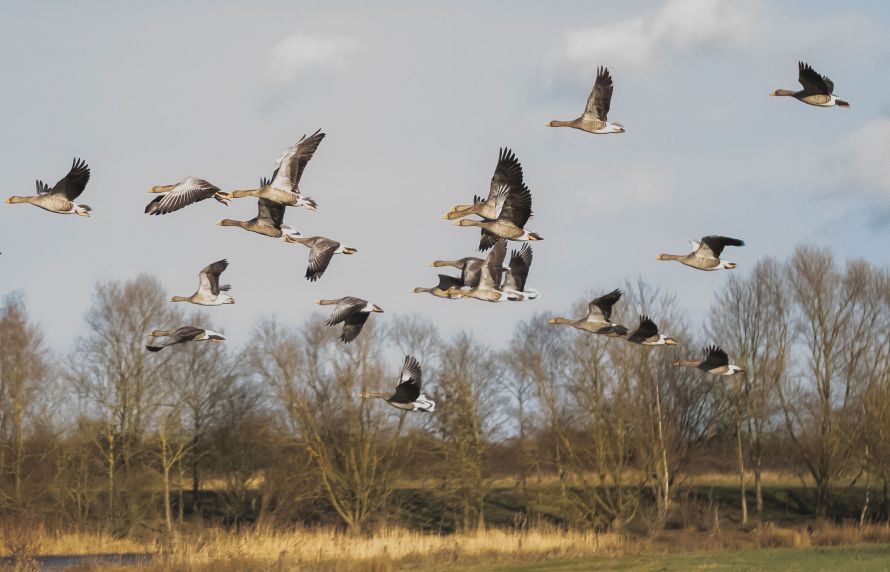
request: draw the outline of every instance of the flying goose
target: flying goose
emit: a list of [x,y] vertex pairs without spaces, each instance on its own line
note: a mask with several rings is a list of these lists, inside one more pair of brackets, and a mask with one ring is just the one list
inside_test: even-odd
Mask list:
[[499,152],[499,157],[494,174],[490,183],[490,191],[487,201],[475,195],[473,205],[457,205],[441,218],[449,220],[460,218],[475,214],[487,220],[495,220],[499,218],[511,189],[521,187],[523,183],[523,175],[522,166],[513,152],[508,148],[501,148]]
[[643,345],[676,345],[678,341],[659,333],[657,325],[647,316],[641,314],[640,319],[640,323],[637,329],[628,334],[627,341]]
[[685,265],[702,270],[711,271],[722,269],[735,269],[736,263],[725,261],[719,258],[725,246],[744,246],[744,240],[715,235],[703,236],[701,242],[691,241],[693,252],[685,255],[661,254],[657,256],[657,260],[675,260]]
[[562,121],[556,120],[550,121],[546,125],[552,127],[570,127],[596,134],[625,133],[625,129],[620,123],[608,123],[607,118],[613,91],[613,83],[612,78],[607,68],[600,65],[597,69],[597,78],[588,99],[584,113],[579,117],[570,121]]
[[371,398],[382,398],[392,406],[405,411],[417,411],[431,413],[435,411],[435,402],[427,398],[421,391],[421,384],[422,370],[418,361],[412,356],[406,356],[395,393],[371,392],[364,391],[358,396],[364,399]]
[[627,335],[628,331],[625,326],[611,322],[612,307],[621,298],[622,293],[618,288],[611,292],[593,299],[589,302],[587,315],[583,318],[575,320],[559,317],[549,320],[549,324],[565,324],[590,333],[605,335],[612,337],[622,337]]
[[310,248],[309,261],[305,276],[309,280],[313,282],[321,278],[331,261],[334,254],[345,254],[349,255],[357,253],[357,250],[351,247],[341,245],[341,243],[325,237],[317,236],[304,238],[293,234],[287,234],[282,237],[285,242],[302,244]]
[[[436,267],[453,267],[461,270],[460,285],[467,287],[474,287],[478,285],[481,278],[482,268],[486,261],[476,257],[465,257],[457,260],[448,261],[438,260],[433,262],[431,266]],[[508,268],[503,267],[495,270],[496,283],[500,283],[502,272],[508,270]]]
[[530,300],[538,298],[540,294],[537,290],[530,288],[526,290],[525,286],[533,257],[531,245],[525,243],[519,251],[513,250],[502,288],[505,293],[516,296],[516,301]]
[[476,286],[452,287],[448,290],[452,298],[461,298],[466,297],[491,302],[499,302],[509,300],[521,300],[520,295],[512,294],[502,291],[499,285],[504,259],[506,255],[506,240],[500,238],[494,246],[481,267],[479,282]]
[[207,341],[220,342],[225,340],[225,337],[221,334],[212,330],[199,328],[192,326],[183,326],[174,331],[155,330],[148,334],[152,337],[168,337],[168,340],[157,346],[149,344],[145,346],[149,351],[156,352],[161,351],[164,347],[192,341]]
[[90,216],[91,207],[74,202],[83,192],[90,178],[90,168],[83,160],[75,158],[68,173],[51,188],[44,182],[37,180],[36,184],[37,196],[11,196],[4,201],[8,204],[28,203],[46,210],[60,214],[75,214],[86,217]]
[[459,289],[463,283],[461,278],[442,274],[438,274],[439,282],[436,286],[428,288],[422,287],[415,287],[413,291],[415,293],[428,293],[438,297],[451,299],[452,297],[449,292],[452,288]]
[[[217,224],[223,226],[236,226],[249,231],[275,238],[289,235],[300,236],[299,232],[289,226],[282,224],[285,212],[285,205],[273,202],[265,198],[258,198],[258,213],[256,217],[248,221],[239,221],[228,219],[220,220]],[[263,178],[261,182],[261,187],[265,187],[268,183],[268,179]]]
[[195,203],[211,197],[227,206],[229,201],[219,188],[203,179],[192,177],[188,177],[172,185],[164,185],[154,186],[149,189],[148,193],[161,193],[145,207],[145,213],[152,215],[161,215],[173,212]]
[[325,135],[319,129],[309,137],[305,135],[296,143],[287,149],[277,160],[277,167],[273,174],[271,182],[261,185],[259,189],[238,190],[226,195],[227,198],[238,198],[250,196],[267,199],[274,203],[290,206],[302,206],[313,212],[317,210],[317,203],[312,199],[300,194],[299,183],[304,170]]
[[171,302],[189,302],[195,304],[209,306],[217,306],[227,304],[234,304],[235,300],[229,295],[224,293],[229,291],[231,287],[228,285],[219,285],[219,279],[221,274],[228,266],[228,261],[224,259],[210,264],[204,267],[199,274],[199,286],[197,291],[190,296],[172,296]]
[[329,300],[325,299],[316,300],[316,304],[323,305],[335,305],[334,311],[325,323],[330,326],[343,322],[344,324],[340,338],[345,343],[351,342],[358,336],[371,313],[383,313],[383,309],[376,305],[370,303],[366,300],[355,297],[348,296],[342,298]]
[[770,95],[775,96],[788,96],[793,97],[804,103],[815,106],[824,107],[836,106],[850,108],[850,103],[837,97],[833,94],[834,84],[828,77],[818,74],[810,65],[804,62],[799,62],[799,82],[804,88],[798,91],[783,89],[774,90]]
[[729,376],[740,373],[744,373],[744,369],[736,365],[729,364],[729,360],[725,351],[718,346],[713,345],[708,347],[704,348],[706,359],[702,361],[697,361],[681,360],[673,363],[674,366],[683,367],[694,367],[711,374],[718,375]]

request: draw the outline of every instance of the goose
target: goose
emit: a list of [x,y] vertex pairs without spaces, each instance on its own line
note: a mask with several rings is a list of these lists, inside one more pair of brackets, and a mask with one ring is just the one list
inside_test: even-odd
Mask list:
[[637,329],[627,335],[627,341],[643,345],[677,345],[676,340],[659,333],[657,325],[647,316],[641,314],[640,319],[640,323]]
[[613,83],[612,78],[607,68],[599,65],[595,83],[588,98],[584,113],[579,117],[570,121],[561,121],[557,120],[549,121],[546,125],[552,127],[569,127],[595,134],[625,133],[625,128],[620,123],[608,123],[607,118],[613,91]]
[[360,298],[348,296],[337,299],[319,299],[315,303],[321,305],[335,305],[334,311],[328,319],[325,325],[332,326],[342,322],[344,323],[340,338],[345,344],[352,341],[358,336],[371,313],[383,313],[383,309],[378,306]]
[[[275,238],[289,235],[300,236],[299,232],[289,226],[282,224],[286,206],[263,198],[258,198],[258,213],[256,217],[248,221],[239,221],[228,219],[220,220],[217,224],[221,226],[236,226],[249,231]],[[268,179],[263,178],[260,186],[266,186]]]
[[694,367],[711,374],[718,375],[729,376],[740,373],[744,373],[744,369],[736,365],[729,364],[729,360],[726,352],[718,346],[713,345],[704,348],[704,352],[706,359],[702,361],[679,360],[672,365],[679,367]]
[[372,392],[362,391],[358,397],[365,399],[372,398],[379,398],[384,400],[392,406],[404,411],[416,411],[431,413],[435,411],[435,402],[427,398],[421,391],[421,384],[422,370],[418,361],[412,356],[406,356],[395,393]]
[[166,337],[169,339],[160,345],[146,345],[147,349],[152,352],[160,352],[164,347],[192,341],[207,341],[220,342],[225,340],[225,337],[221,334],[212,330],[199,328],[192,326],[183,326],[174,331],[158,330],[152,331],[149,335],[152,337]]
[[145,208],[145,213],[151,215],[164,215],[181,209],[189,205],[211,197],[228,207],[229,200],[219,188],[203,179],[192,177],[188,177],[172,185],[164,185],[154,186],[149,189],[148,193],[159,193],[160,195],[152,200]]
[[804,103],[815,106],[824,107],[836,106],[846,108],[850,108],[850,103],[837,97],[833,94],[834,84],[829,78],[818,73],[808,64],[804,62],[799,62],[799,83],[803,86],[802,90],[796,91],[784,89],[778,89],[772,92],[770,96],[788,96],[793,97]]
[[622,296],[620,289],[616,289],[611,292],[593,299],[588,304],[588,311],[586,317],[576,320],[559,317],[555,317],[547,322],[551,324],[565,324],[590,333],[605,335],[612,337],[622,337],[627,335],[628,331],[625,326],[611,322],[612,307]]
[[235,300],[229,295],[224,293],[229,291],[231,287],[228,285],[220,285],[219,280],[221,273],[226,270],[229,264],[227,260],[223,259],[210,264],[204,267],[199,274],[199,286],[197,291],[190,296],[172,296],[171,302],[188,302],[199,305],[212,306],[217,306],[227,304],[234,304]]
[[334,254],[342,254],[351,255],[357,253],[357,249],[350,247],[341,245],[341,243],[325,237],[320,236],[316,236],[304,238],[293,234],[283,236],[282,240],[289,243],[297,243],[305,245],[310,249],[309,258],[309,263],[304,277],[313,282],[321,278],[331,261]]
[[531,216],[531,207],[532,203],[530,190],[523,184],[520,188],[512,188],[505,202],[498,219],[494,220],[477,220],[463,218],[453,223],[458,226],[472,226],[481,228],[480,251],[485,251],[492,247],[500,238],[517,241],[530,241],[543,240],[542,236],[534,232],[530,232],[523,228]]
[[719,258],[725,246],[744,246],[744,240],[715,235],[703,236],[700,242],[691,241],[693,252],[685,255],[661,254],[657,256],[657,260],[675,260],[687,266],[701,270],[710,271],[722,269],[736,269],[736,263],[725,261]]
[[508,300],[517,300],[522,299],[517,295],[502,291],[499,286],[501,271],[506,253],[506,240],[500,238],[491,250],[481,267],[480,276],[478,284],[473,286],[451,287],[448,291],[452,298],[471,298],[491,302],[500,302]]
[[484,200],[480,197],[474,195],[474,205],[457,205],[441,218],[451,220],[475,214],[487,220],[495,220],[499,218],[511,188],[520,188],[523,183],[523,174],[522,167],[513,151],[508,148],[500,148],[499,156],[495,171],[490,183],[490,189],[488,199]]
[[531,288],[525,289],[527,278],[533,257],[532,247],[526,242],[519,251],[513,250],[511,253],[511,257],[508,269],[506,273],[502,289],[506,293],[517,297],[514,301],[534,300],[540,296],[538,291]]
[[274,203],[290,206],[303,207],[312,212],[317,211],[317,204],[313,199],[301,195],[299,185],[302,174],[325,134],[318,130],[310,136],[305,135],[296,143],[287,149],[277,160],[277,167],[273,174],[271,181],[264,184],[257,189],[239,190],[226,194],[226,198],[239,198],[253,196],[266,199]]
[[[433,262],[431,266],[436,267],[453,267],[461,270],[460,285],[468,287],[474,287],[478,285],[481,277],[482,270],[485,260],[475,257],[465,257],[460,259],[448,261],[438,260]],[[501,272],[508,270],[508,268],[502,267],[496,270],[496,282],[500,284],[501,276]]]
[[44,182],[37,180],[36,184],[37,196],[11,196],[4,201],[8,204],[14,204],[27,203],[58,214],[77,214],[78,216],[89,217],[92,209],[88,205],[80,204],[74,202],[83,192],[90,178],[90,168],[83,160],[75,158],[68,173],[51,188]]
[[459,289],[463,283],[461,278],[442,274],[438,274],[439,282],[436,286],[430,288],[420,287],[415,287],[413,291],[415,293],[428,293],[441,298],[453,299],[449,292],[452,288]]

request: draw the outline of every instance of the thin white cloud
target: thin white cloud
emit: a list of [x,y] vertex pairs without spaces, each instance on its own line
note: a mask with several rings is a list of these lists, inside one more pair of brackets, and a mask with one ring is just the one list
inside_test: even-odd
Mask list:
[[880,197],[890,197],[890,161],[887,161],[887,149],[890,149],[890,119],[885,118],[873,121],[841,140],[838,145],[838,150],[833,160],[828,163],[831,170],[830,180],[836,185],[850,191],[876,195]]
[[763,12],[760,2],[730,2],[723,0],[668,0],[659,8],[639,16],[616,22],[604,22],[596,27],[566,32],[561,48],[562,56],[570,62],[605,61],[615,64],[642,65],[664,53],[706,48],[713,46],[742,46],[749,43],[754,28],[763,17]]
[[324,36],[298,33],[287,36],[276,43],[270,51],[269,72],[272,76],[284,81],[292,81],[301,73],[308,70],[319,69],[328,70],[341,67],[347,63],[349,56],[353,54],[358,46],[358,42],[355,38],[348,36]]

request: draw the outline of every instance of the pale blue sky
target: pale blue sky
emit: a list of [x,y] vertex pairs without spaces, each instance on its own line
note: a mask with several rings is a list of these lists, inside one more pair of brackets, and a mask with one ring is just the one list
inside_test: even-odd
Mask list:
[[[784,257],[801,241],[831,246],[841,258],[862,256],[882,265],[890,262],[890,74],[890,11],[884,3],[719,2],[715,0],[661,0],[653,2],[465,2],[433,3],[261,2],[244,3],[4,2],[0,22],[3,195],[32,194],[36,178],[55,183],[77,155],[89,161],[93,176],[81,200],[94,208],[92,219],[54,215],[27,205],[0,205],[0,294],[20,288],[51,344],[64,351],[80,331],[95,281],[155,274],[170,294],[191,294],[201,266],[225,256],[232,263],[226,275],[238,304],[208,310],[234,343],[243,342],[255,318],[271,314],[295,323],[317,310],[314,299],[354,295],[369,298],[392,315],[421,313],[447,329],[466,326],[485,338],[509,337],[515,322],[545,308],[563,312],[585,293],[609,290],[639,276],[676,293],[695,323],[729,273],[703,273],[654,259],[658,252],[686,252],[689,239],[716,232],[745,239],[749,246],[724,253],[745,273],[763,254]],[[537,244],[529,284],[542,292],[540,300],[519,304],[455,303],[409,292],[437,281],[431,260],[471,255],[479,233],[438,220],[451,206],[486,192],[500,146],[511,146],[522,162],[537,216],[528,225],[547,239]],[[285,221],[307,235],[323,234],[359,249],[357,257],[337,257],[319,283],[305,281],[306,249],[215,223],[219,218],[251,219],[255,201],[240,200],[225,208],[211,200],[161,218],[143,215],[150,185],[172,183],[187,175],[203,177],[226,189],[250,187],[272,171],[276,157],[303,134],[320,127],[328,134],[303,178],[303,192],[319,201],[318,214],[290,208]],[[610,118],[626,125],[626,135],[598,136],[543,126],[550,119],[572,119],[582,110],[598,64],[608,65],[616,83]],[[803,59],[834,80],[837,94],[852,102],[852,109],[819,109],[766,95],[775,88],[796,88],[797,61]]]

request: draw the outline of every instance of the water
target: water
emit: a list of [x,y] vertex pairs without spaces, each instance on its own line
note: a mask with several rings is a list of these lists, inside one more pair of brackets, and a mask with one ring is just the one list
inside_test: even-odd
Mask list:
[[[153,558],[148,554],[130,553],[128,554],[109,554],[58,556],[39,556],[35,557],[40,570],[62,570],[68,567],[78,565],[91,565],[95,566],[110,565],[130,565],[134,566],[147,563]],[[0,567],[10,567],[15,565],[15,559],[8,557],[0,559]]]

